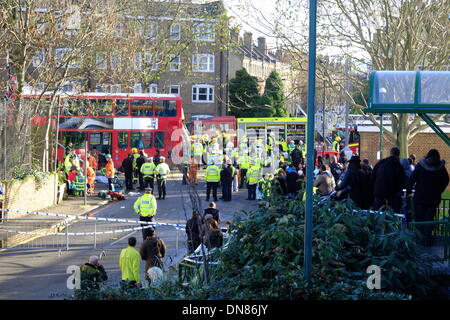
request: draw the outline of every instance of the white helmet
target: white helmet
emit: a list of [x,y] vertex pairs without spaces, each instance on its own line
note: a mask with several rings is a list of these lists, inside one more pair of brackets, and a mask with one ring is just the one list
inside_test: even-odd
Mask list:
[[160,159],[160,161],[165,161],[165,157],[163,156],[161,156]]

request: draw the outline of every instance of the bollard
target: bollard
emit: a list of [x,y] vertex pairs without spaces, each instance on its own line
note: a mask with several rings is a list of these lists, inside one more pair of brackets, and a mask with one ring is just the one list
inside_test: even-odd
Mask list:
[[96,247],[97,241],[96,230],[97,232],[97,220],[95,220],[94,227],[94,249],[98,248]]
[[66,227],[66,251],[69,251],[69,241],[68,226],[68,222],[66,219],[65,223]]

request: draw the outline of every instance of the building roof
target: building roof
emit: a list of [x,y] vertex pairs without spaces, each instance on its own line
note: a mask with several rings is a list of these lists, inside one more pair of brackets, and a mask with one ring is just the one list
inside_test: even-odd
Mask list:
[[251,49],[244,45],[238,47],[238,50],[244,54],[244,56],[250,59],[263,61],[274,64],[278,61],[275,55],[271,53],[270,52],[266,54],[261,51],[257,46],[253,45]]

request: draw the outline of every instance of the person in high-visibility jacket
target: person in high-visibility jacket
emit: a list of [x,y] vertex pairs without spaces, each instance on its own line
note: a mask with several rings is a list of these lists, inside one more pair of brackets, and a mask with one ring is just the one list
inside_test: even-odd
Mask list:
[[198,184],[197,171],[198,171],[199,163],[194,159],[196,158],[192,157],[189,169],[189,180],[191,184]]
[[65,171],[67,175],[68,176],[72,169],[73,164],[72,163],[71,159],[72,155],[70,153],[66,155],[64,163]]
[[217,201],[217,189],[220,179],[220,169],[215,164],[213,160],[210,165],[207,167],[205,175],[205,179],[207,183],[206,197],[206,201],[209,201],[210,198],[211,190],[213,195],[214,201]]
[[339,144],[341,140],[342,139],[338,136],[336,136],[335,139],[332,144],[332,151],[337,152],[341,151],[340,150],[340,148]]
[[[155,198],[152,193],[152,188],[147,187],[144,194],[137,199],[134,204],[134,211],[140,215],[140,221],[148,222],[152,222],[157,210],[157,202]],[[145,229],[142,229],[143,240],[145,240]],[[141,224],[144,227],[149,225],[147,224]]]
[[94,169],[89,165],[89,161],[88,163],[87,170],[87,194],[91,194],[91,196],[94,192],[94,187],[95,179],[96,175]]
[[90,154],[92,153],[88,153],[88,157],[87,157],[89,165],[93,170],[97,170],[98,163],[96,158],[92,155]]
[[158,189],[158,199],[162,199],[164,200],[166,196],[166,182],[169,172],[170,174],[170,170],[169,166],[165,162],[165,157],[161,156],[160,159],[160,164],[157,165],[155,169],[155,173],[157,181]]
[[113,180],[115,176],[115,170],[113,161],[111,157],[112,156],[108,154],[106,158],[107,159],[107,163],[105,169],[105,176],[108,180],[109,190],[114,192],[115,190]]
[[247,172],[250,166],[250,162],[249,164],[250,159],[248,155],[247,154],[243,154],[239,159],[240,176],[241,180],[239,186],[239,188],[243,188],[243,187]]
[[156,166],[155,165],[152,157],[148,157],[145,162],[141,167],[140,171],[143,177],[144,183],[144,188],[148,188],[148,187],[152,189],[154,188],[154,178]]
[[247,200],[256,200],[256,190],[257,184],[259,180],[260,174],[260,168],[256,166],[255,167],[255,162],[252,160],[250,163],[251,165],[247,173],[246,178],[247,182],[248,196]]
[[133,162],[133,184],[138,182],[139,178],[139,171],[137,168],[137,164],[136,160],[140,157],[140,155],[137,149],[138,148],[132,148]]
[[199,164],[203,163],[202,159],[204,151],[205,151],[200,139],[196,139],[198,140],[194,143],[192,145],[191,151],[193,155]]
[[298,145],[297,148],[301,151],[303,159],[306,159],[307,147],[306,143],[305,145],[303,141],[304,140],[300,140]]
[[139,251],[135,247],[137,242],[135,237],[130,237],[128,240],[128,247],[121,250],[119,264],[122,274],[122,281],[127,282],[132,287],[136,286],[140,287],[140,263],[141,257]]

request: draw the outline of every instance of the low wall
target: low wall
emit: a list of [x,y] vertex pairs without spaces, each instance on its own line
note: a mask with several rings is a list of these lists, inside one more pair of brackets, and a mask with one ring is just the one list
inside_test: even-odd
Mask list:
[[[3,208],[8,209],[36,211],[58,204],[57,203],[59,199],[55,198],[59,187],[58,184],[58,174],[51,174],[39,184],[36,181],[34,177],[28,177],[22,180],[1,181],[4,189],[4,199]],[[7,218],[16,218],[26,215],[22,213],[7,212]]]

